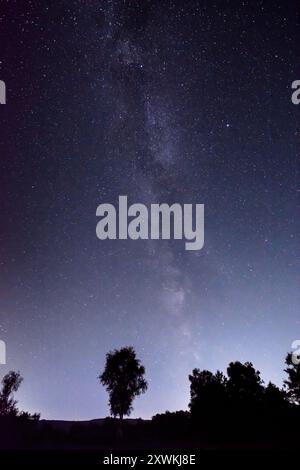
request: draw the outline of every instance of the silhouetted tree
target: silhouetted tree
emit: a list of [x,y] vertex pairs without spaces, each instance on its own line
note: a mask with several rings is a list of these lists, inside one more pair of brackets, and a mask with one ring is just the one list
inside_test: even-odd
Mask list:
[[251,362],[246,362],[243,364],[238,361],[229,363],[227,370],[228,379],[227,384],[228,395],[235,403],[248,401],[246,402],[251,403],[257,402],[263,398],[264,389],[262,380],[260,377],[260,372],[254,368]]
[[203,410],[207,411],[210,407],[216,410],[223,407],[226,397],[226,379],[222,372],[218,371],[214,374],[207,370],[194,369],[191,375],[189,375],[191,399],[189,406],[192,414],[197,414]]
[[299,405],[300,403],[300,364],[293,363],[293,358],[291,353],[288,353],[285,360],[286,367],[285,371],[288,375],[288,379],[284,381],[284,383],[287,389],[287,393],[289,398],[292,403]]
[[0,393],[0,416],[7,416],[9,415],[14,416],[18,416],[18,410],[16,406],[17,402],[14,398],[13,393],[17,391],[19,387],[23,380],[19,372],[9,371],[3,378],[1,383],[2,387]]
[[286,400],[287,394],[283,389],[279,389],[276,385],[271,382],[270,381],[264,391],[264,401],[268,408],[273,409],[277,409],[286,406],[287,402]]
[[147,383],[144,377],[145,369],[136,357],[136,353],[132,347],[126,347],[109,352],[106,356],[106,363],[104,372],[99,377],[100,381],[106,388],[109,394],[109,402],[111,414],[115,417],[118,416],[121,420],[125,415],[129,415],[132,410],[132,402],[135,397],[146,391],[147,387]]
[[28,412],[24,411],[21,411],[18,416],[19,416],[20,419],[24,421],[38,421],[40,418],[40,413],[36,413],[32,414]]

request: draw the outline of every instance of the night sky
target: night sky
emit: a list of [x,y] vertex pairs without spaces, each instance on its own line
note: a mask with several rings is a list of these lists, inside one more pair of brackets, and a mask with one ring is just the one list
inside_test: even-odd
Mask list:
[[[7,85],[7,105],[0,105],[0,187],[1,207],[0,230],[0,338],[7,344],[7,364],[0,366],[0,377],[9,370],[19,370],[25,379],[18,394],[20,408],[54,419],[87,419],[108,416],[107,395],[97,379],[109,350],[132,344],[145,367],[149,390],[135,401],[133,416],[149,417],[158,412],[188,408],[189,395],[188,374],[195,368],[225,371],[230,360],[252,361],[264,380],[282,384],[285,354],[300,335],[299,295],[297,289],[297,266],[299,218],[297,194],[300,108],[291,103],[291,83],[300,78],[296,1],[163,0],[11,1],[0,1],[0,77]],[[99,240],[96,236],[96,207],[103,202],[117,204],[119,195],[127,195],[129,203],[205,203],[205,245],[201,251],[186,251],[182,240]]]

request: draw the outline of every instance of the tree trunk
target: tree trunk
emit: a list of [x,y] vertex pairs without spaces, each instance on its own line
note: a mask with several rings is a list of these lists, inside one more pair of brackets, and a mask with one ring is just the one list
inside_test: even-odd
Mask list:
[[117,431],[117,439],[118,441],[122,441],[123,439],[123,415],[120,415],[119,417]]

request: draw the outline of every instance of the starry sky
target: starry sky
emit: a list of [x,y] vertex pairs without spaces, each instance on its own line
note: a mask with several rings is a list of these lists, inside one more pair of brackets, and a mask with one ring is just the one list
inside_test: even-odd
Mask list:
[[[266,380],[282,385],[285,354],[300,335],[299,298],[296,275],[299,225],[298,198],[299,108],[291,103],[291,83],[299,77],[299,40],[296,1],[161,0],[9,1],[0,1],[0,79],[7,83],[7,104],[0,107],[0,186],[1,208],[0,231],[0,338],[7,343],[7,364],[0,366],[0,377],[10,369],[19,370],[25,379],[18,394],[20,409],[41,412],[43,419],[87,419],[108,416],[107,396],[97,379],[109,350],[132,344],[146,369],[149,390],[135,401],[133,416],[149,417],[158,412],[188,408],[189,395],[188,375],[194,367],[224,371],[231,360],[252,361]],[[105,202],[117,204],[119,194],[128,196],[129,203],[205,203],[205,245],[201,251],[186,251],[181,240],[99,240],[96,236],[96,206]]]

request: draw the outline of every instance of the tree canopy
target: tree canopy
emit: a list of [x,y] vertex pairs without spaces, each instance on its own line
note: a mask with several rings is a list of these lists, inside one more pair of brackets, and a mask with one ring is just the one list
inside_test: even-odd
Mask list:
[[121,419],[125,416],[130,414],[132,410],[132,405],[134,398],[147,390],[147,383],[144,377],[145,373],[145,369],[136,356],[135,350],[131,347],[123,347],[123,348],[109,352],[106,356],[106,363],[104,371],[99,377],[101,383],[105,386],[109,396],[109,402],[111,414],[115,417],[117,416]]
[[14,415],[15,417],[18,413],[17,402],[14,398],[13,393],[17,391],[19,387],[23,380],[19,372],[9,371],[3,378],[1,382],[2,387],[0,393],[0,416]]
[[287,393],[289,398],[292,403],[300,405],[300,363],[294,363],[293,360],[292,353],[288,353],[285,360],[286,367],[285,371],[288,375],[288,379],[284,381],[284,383],[287,389]]

